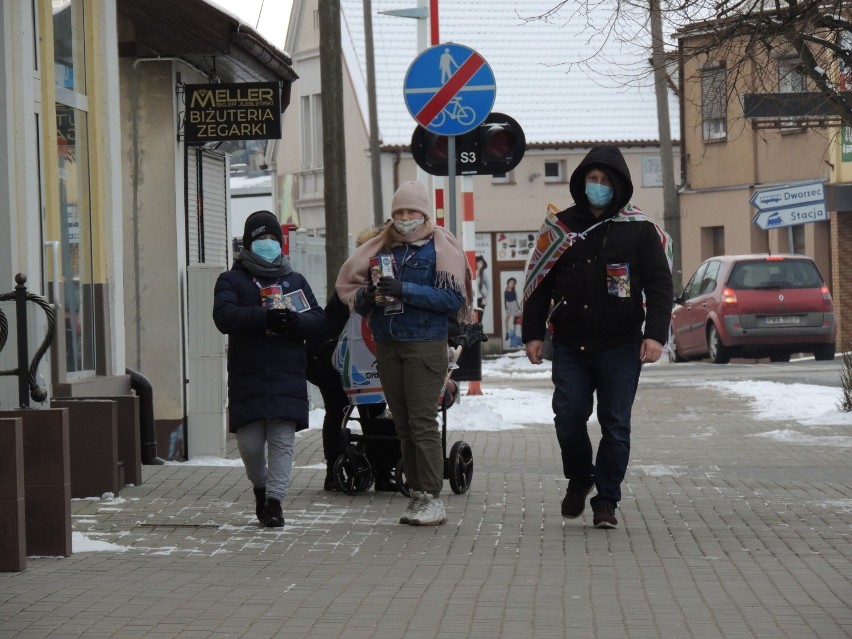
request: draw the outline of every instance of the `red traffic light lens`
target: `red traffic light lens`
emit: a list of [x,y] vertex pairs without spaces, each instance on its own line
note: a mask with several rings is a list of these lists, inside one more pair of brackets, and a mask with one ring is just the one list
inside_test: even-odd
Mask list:
[[446,162],[448,159],[448,138],[445,136],[434,136],[431,141],[431,145],[429,149],[429,155],[433,161],[439,161]]
[[515,136],[510,132],[506,130],[500,130],[490,135],[484,142],[482,148],[482,154],[488,160],[506,160],[511,156],[515,141]]

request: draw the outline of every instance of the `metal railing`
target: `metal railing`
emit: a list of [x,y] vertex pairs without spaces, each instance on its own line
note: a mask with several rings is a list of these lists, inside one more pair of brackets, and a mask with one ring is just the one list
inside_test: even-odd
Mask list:
[[[20,273],[15,276],[16,285],[14,291],[0,295],[0,302],[15,300],[17,328],[18,364],[16,369],[0,370],[0,376],[16,375],[18,379],[20,408],[29,408],[31,399],[42,404],[47,398],[48,394],[46,389],[38,384],[36,380],[38,365],[49,348],[55,334],[56,314],[52,305],[43,297],[26,291],[26,275]],[[33,302],[43,309],[47,317],[48,328],[44,339],[34,355],[32,361],[28,362],[27,302]],[[8,339],[8,320],[0,309],[0,351]]]

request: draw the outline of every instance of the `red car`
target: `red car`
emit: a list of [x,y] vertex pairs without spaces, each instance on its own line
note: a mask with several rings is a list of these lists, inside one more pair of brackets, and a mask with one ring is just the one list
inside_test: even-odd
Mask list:
[[727,363],[732,356],[749,357],[768,357],[775,362],[789,361],[791,353],[812,352],[817,360],[831,360],[835,357],[836,325],[833,304],[829,290],[812,259],[799,255],[738,255],[712,257],[701,264],[675,302],[671,320],[669,342],[669,360],[677,361],[708,356],[715,363]]

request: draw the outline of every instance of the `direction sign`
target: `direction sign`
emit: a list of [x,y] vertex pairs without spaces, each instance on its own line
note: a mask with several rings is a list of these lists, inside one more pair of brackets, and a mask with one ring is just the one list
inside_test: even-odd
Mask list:
[[461,135],[476,128],[489,114],[496,98],[496,84],[491,68],[481,55],[469,47],[450,42],[433,46],[425,50],[411,63],[404,80],[404,96],[407,107],[413,118],[423,127],[432,133],[448,136]]
[[825,201],[823,181],[805,181],[790,184],[780,187],[756,191],[750,199],[750,204],[758,209],[758,213],[753,217],[752,222],[764,230],[826,220],[828,219]]
[[824,221],[828,219],[827,211],[824,204],[817,204],[808,206],[798,206],[793,208],[778,210],[766,210],[760,211],[753,217],[752,222],[764,230],[779,228],[801,224],[820,221]]

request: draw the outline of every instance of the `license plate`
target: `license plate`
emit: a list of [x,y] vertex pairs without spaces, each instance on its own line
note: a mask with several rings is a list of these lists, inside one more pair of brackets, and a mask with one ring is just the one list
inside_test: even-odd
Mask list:
[[765,324],[770,325],[785,325],[800,324],[800,316],[767,316],[764,320]]

